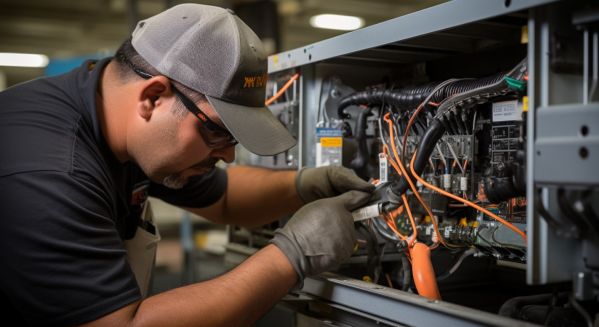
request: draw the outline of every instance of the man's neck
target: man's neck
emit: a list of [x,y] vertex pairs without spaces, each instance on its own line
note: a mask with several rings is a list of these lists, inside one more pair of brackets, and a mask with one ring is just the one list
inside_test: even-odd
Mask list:
[[99,86],[96,96],[96,109],[101,128],[102,133],[109,147],[119,162],[123,163],[130,160],[127,151],[126,139],[127,125],[127,105],[125,101],[127,92],[126,87],[120,80],[118,74],[115,61],[111,61],[105,68],[101,74]]

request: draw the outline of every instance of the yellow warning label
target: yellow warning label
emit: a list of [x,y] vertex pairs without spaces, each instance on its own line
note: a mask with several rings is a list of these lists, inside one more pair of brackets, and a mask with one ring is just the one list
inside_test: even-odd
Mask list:
[[529,105],[528,104],[528,97],[526,96],[524,96],[522,100],[522,110],[523,112],[527,112],[528,110]]
[[320,138],[321,147],[341,147],[342,145],[342,138],[340,137],[324,137]]
[[521,29],[521,41],[520,39],[521,44],[527,44],[528,42],[528,27],[527,25],[523,25]]

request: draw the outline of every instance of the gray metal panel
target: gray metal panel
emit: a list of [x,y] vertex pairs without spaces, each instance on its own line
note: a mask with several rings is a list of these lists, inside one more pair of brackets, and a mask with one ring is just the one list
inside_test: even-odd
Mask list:
[[599,103],[592,103],[588,105],[565,105],[545,107],[537,109],[537,135],[535,145],[535,153],[534,178],[536,183],[554,183],[588,185],[599,184]]
[[318,91],[322,82],[321,80],[316,80],[315,70],[314,66],[301,67],[300,74],[300,96],[299,117],[300,121],[299,130],[299,162],[298,169],[315,165],[315,150],[316,138],[315,131],[317,119],[317,112],[319,95]]
[[310,295],[342,306],[354,311],[366,312],[370,316],[380,317],[384,320],[412,326],[512,326],[537,326],[527,323],[441,301],[432,301],[417,295],[329,273],[325,273],[316,278],[307,278],[301,291]]
[[[528,25],[528,69],[529,79],[527,88],[529,101],[529,116],[527,120],[527,132],[529,136],[535,135],[536,121],[534,118],[535,112],[534,108],[542,101],[540,91],[542,87],[541,78],[542,67],[541,63],[542,53],[541,49],[543,43],[548,41],[543,39],[541,31],[547,27],[545,22],[540,21],[543,13],[538,10],[531,10]],[[528,240],[527,249],[527,284],[545,283],[547,279],[546,258],[542,253],[542,249],[546,249],[548,244],[546,238],[542,237],[547,234],[547,225],[539,216],[533,205],[527,205],[527,234]],[[527,179],[526,188],[527,198],[530,203],[535,203],[537,195],[536,186],[534,183],[534,166],[535,160],[534,151],[527,151],[526,157],[527,162],[526,173]],[[527,149],[534,149],[535,142],[534,137],[527,137]]]
[[525,0],[513,1],[507,8],[505,0],[454,0],[446,3],[371,26],[299,48],[273,55],[268,57],[268,72],[271,73],[316,62],[335,57],[423,35],[444,30],[461,25],[486,19],[553,2],[557,0]]
[[[551,144],[559,145],[564,140],[578,138],[581,125],[574,128],[577,119],[568,115],[577,111],[578,105],[562,105],[566,102],[571,101],[579,96],[571,96],[581,90],[577,83],[561,83],[562,76],[550,68],[551,38],[556,31],[556,23],[554,19],[563,8],[559,4],[531,9],[529,21],[529,42],[528,46],[529,76],[528,86],[529,108],[527,123],[527,175],[527,229],[528,241],[527,264],[527,284],[544,284],[571,280],[573,273],[582,265],[580,243],[576,240],[560,238],[539,215],[535,205],[538,195],[537,190],[543,186],[540,201],[551,214],[560,219],[560,212],[556,198],[556,187],[547,187],[550,180],[559,179],[570,179],[569,173],[575,174],[579,173],[567,163],[577,159],[566,156],[571,150],[567,149],[558,156],[545,156],[552,153]],[[558,168],[571,171],[563,174],[545,171],[550,167],[553,172]],[[555,119],[563,113],[551,112],[565,110],[563,120]],[[597,173],[584,176],[589,179],[596,178]],[[539,173],[545,179],[545,183],[538,180]],[[550,147],[544,149],[543,142]],[[538,149],[542,155],[536,154]]]

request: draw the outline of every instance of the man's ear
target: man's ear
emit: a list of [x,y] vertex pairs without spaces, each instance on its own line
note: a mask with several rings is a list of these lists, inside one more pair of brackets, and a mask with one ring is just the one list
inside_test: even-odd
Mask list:
[[142,87],[139,99],[138,114],[146,120],[150,119],[153,112],[156,107],[164,97],[172,95],[171,85],[169,79],[164,76],[160,75],[159,76],[155,76],[145,81]]

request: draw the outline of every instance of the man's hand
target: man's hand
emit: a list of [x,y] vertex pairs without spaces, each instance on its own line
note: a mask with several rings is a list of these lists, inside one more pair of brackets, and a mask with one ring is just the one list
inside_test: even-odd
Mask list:
[[275,235],[271,241],[286,255],[298,274],[299,285],[302,285],[304,277],[317,274],[337,267],[351,256],[356,239],[351,211],[365,204],[370,199],[370,194],[358,191],[350,191],[339,196],[331,198],[319,200],[306,205],[296,212],[284,227],[276,230]]
[[296,177],[296,186],[298,194],[303,201],[307,203],[323,198],[336,196],[351,190],[358,190],[366,192],[373,192],[374,186],[358,177],[353,170],[344,167],[334,166],[325,166],[316,168],[305,168],[299,171]]

